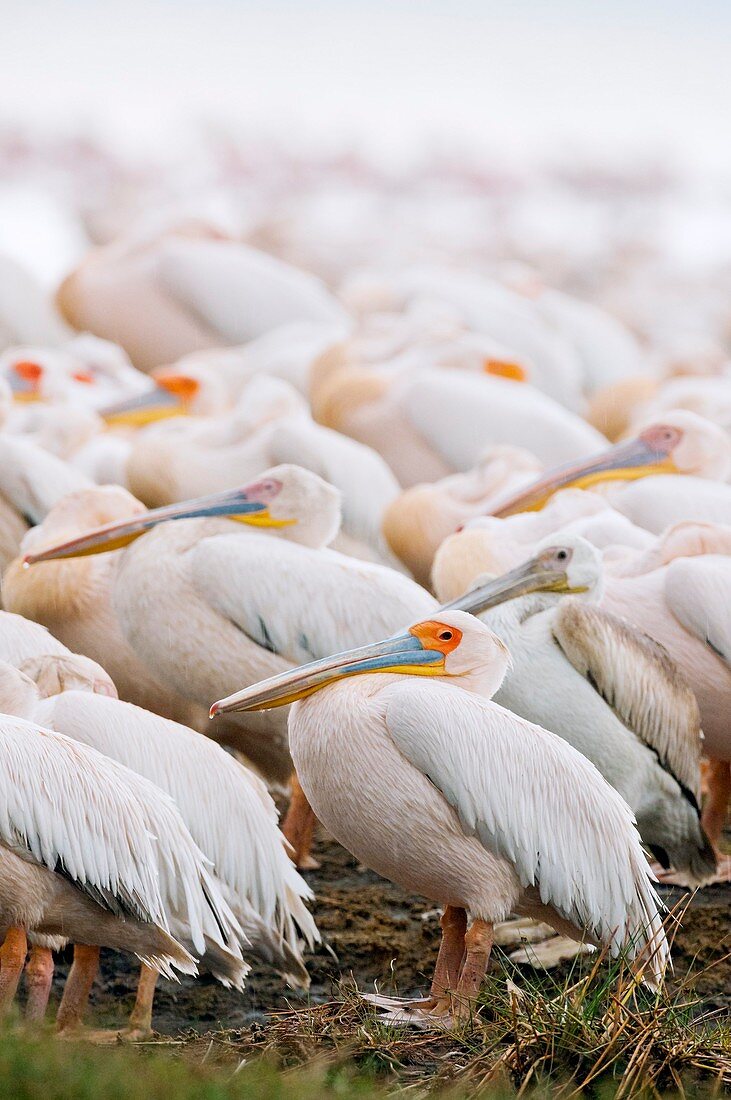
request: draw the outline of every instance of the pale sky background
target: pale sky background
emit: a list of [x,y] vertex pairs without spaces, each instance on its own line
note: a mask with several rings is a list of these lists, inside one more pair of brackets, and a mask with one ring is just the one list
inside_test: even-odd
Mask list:
[[179,0],[0,0],[0,120],[30,124],[51,132],[87,126],[127,150],[174,146],[183,127],[199,119],[216,119],[252,130],[280,135],[316,149],[358,143],[392,161],[407,157],[437,136],[517,164],[578,154],[624,162],[661,156],[694,173],[731,174],[731,78],[731,0],[616,0],[602,4],[579,0]]

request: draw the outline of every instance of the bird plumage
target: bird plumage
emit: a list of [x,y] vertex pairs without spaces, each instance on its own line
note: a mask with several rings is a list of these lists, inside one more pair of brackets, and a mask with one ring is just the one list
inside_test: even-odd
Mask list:
[[94,748],[150,780],[173,798],[195,842],[211,861],[215,883],[246,933],[238,945],[245,954],[249,946],[263,949],[273,962],[288,966],[300,984],[308,983],[297,943],[301,934],[310,947],[320,937],[305,902],[313,896],[287,856],[277,824],[278,816],[273,802],[262,782],[212,741],[180,725],[144,711],[131,704],[78,691],[68,691],[38,703],[33,712],[40,722]]
[[[65,736],[22,719],[5,715],[0,722],[0,751],[4,780],[0,811],[0,837],[4,846],[21,857],[62,875],[98,907],[119,920],[152,926],[169,934],[172,916],[185,920],[195,949],[203,953],[206,935],[234,937],[236,921],[214,884],[206,859],[194,843],[172,801],[152,783],[100,753]],[[170,977],[181,952],[160,955],[136,951],[140,958]],[[74,936],[73,923],[49,926],[48,916],[38,930]],[[183,969],[195,971],[189,955]],[[115,944],[102,933],[99,942]]]
[[386,727],[396,746],[435,785],[456,812],[465,834],[477,836],[485,849],[512,863],[522,888],[536,887],[541,902],[576,928],[586,929],[590,940],[608,947],[613,957],[630,941],[637,952],[648,946],[655,982],[659,982],[669,955],[655,894],[630,809],[586,758],[572,750],[562,739],[473,694],[444,684],[406,684],[387,689],[383,694]]

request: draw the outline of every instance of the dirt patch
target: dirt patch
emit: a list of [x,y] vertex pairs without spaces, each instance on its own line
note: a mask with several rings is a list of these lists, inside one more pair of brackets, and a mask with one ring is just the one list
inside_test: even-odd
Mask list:
[[[161,1034],[172,1036],[191,1029],[201,1033],[224,1029],[240,1029],[265,1020],[269,1012],[329,1001],[342,977],[351,977],[361,989],[373,989],[373,983],[408,996],[425,989],[435,962],[439,939],[438,912],[422,898],[411,896],[358,865],[337,843],[319,841],[315,851],[323,866],[307,876],[318,898],[314,913],[325,942],[307,961],[312,983],[308,996],[289,991],[270,967],[255,963],[244,994],[228,991],[208,977],[176,983],[160,981],[156,999],[154,1025]],[[705,1009],[731,1011],[731,886],[720,886],[702,891],[691,901],[675,939],[673,982],[680,982],[690,969],[694,972],[693,986],[703,999]],[[100,977],[93,990],[90,1020],[97,1026],[121,1026],[133,1004],[137,973],[134,960],[112,952],[104,952]],[[52,1001],[57,1004],[68,969],[69,958],[58,963]],[[683,896],[679,890],[662,891],[670,907]],[[498,953],[492,963],[493,972],[499,975],[502,964]]]

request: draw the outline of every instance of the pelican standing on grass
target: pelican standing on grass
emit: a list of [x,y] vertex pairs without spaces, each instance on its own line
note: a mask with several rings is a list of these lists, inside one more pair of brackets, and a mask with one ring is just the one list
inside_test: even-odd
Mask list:
[[[151,969],[171,977],[174,969],[195,975],[195,958],[170,934],[173,923],[184,929],[195,951],[202,955],[206,937],[231,939],[232,950],[241,931],[210,874],[208,862],[190,836],[172,800],[149,781],[85,745],[17,717],[3,714],[0,718],[0,773],[3,777],[0,809],[0,1003],[6,1007],[13,999],[26,957],[28,936],[38,935],[76,943],[74,960],[56,1020],[60,1031],[80,1026],[103,946],[134,953]],[[46,1002],[49,974],[35,974],[31,987],[31,1016]],[[0,663],[0,674],[16,683],[17,671]]]
[[[390,639],[292,670],[213,704],[211,715],[279,706],[299,700],[290,715],[290,747],[304,791],[323,824],[356,858],[383,876],[444,906],[443,940],[429,997],[400,1006],[394,1018],[465,1019],[473,1010],[490,955],[494,924],[515,912],[543,920],[562,932],[601,945],[616,957],[623,949],[652,986],[660,983],[669,952],[651,879],[630,809],[590,763],[563,740],[492,703],[511,659],[504,644],[474,616],[447,610]],[[467,911],[474,919],[467,929]]]
[[[43,699],[35,684],[20,672],[0,666],[0,709],[32,720],[95,749],[156,784],[173,798],[192,837],[212,863],[214,884],[229,905],[242,932],[235,954],[208,936],[201,964],[226,986],[241,989],[248,969],[239,952],[255,951],[278,968],[293,986],[305,989],[309,983],[297,940],[300,932],[310,947],[320,937],[304,901],[313,896],[286,854],[275,805],[261,781],[207,737],[120,700],[73,689]],[[157,973],[143,964],[136,1000],[128,1028],[107,1035],[137,1039],[147,1037],[152,1031],[152,1010]],[[53,680],[55,667],[64,657],[44,657],[35,662],[39,680]]]

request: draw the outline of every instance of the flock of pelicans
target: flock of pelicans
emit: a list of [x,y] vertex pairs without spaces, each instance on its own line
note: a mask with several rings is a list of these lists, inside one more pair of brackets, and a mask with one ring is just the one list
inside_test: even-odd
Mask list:
[[[59,1032],[81,1029],[102,946],[135,954],[143,966],[127,1036],[149,1034],[157,976],[206,970],[227,986],[242,989],[252,952],[264,957],[295,987],[308,984],[302,952],[319,940],[301,870],[316,867],[310,849],[317,820],[365,866],[443,907],[441,946],[431,989],[421,1001],[372,997],[386,1019],[442,1025],[471,1014],[489,958],[496,924],[514,915],[547,923],[560,934],[627,956],[643,981],[657,989],[670,958],[655,876],[693,886],[731,877],[720,847],[731,786],[731,375],[672,375],[608,314],[528,278],[510,284],[437,266],[362,276],[336,297],[318,280],[200,225],[191,224],[97,248],[62,282],[53,307],[37,304],[38,345],[8,346],[0,356],[0,754],[0,1002],[10,1006],[24,970],[27,1017],[44,1018],[53,976],[53,951],[73,942],[74,960],[56,1018]],[[272,795],[290,785],[291,799],[281,835]]]

